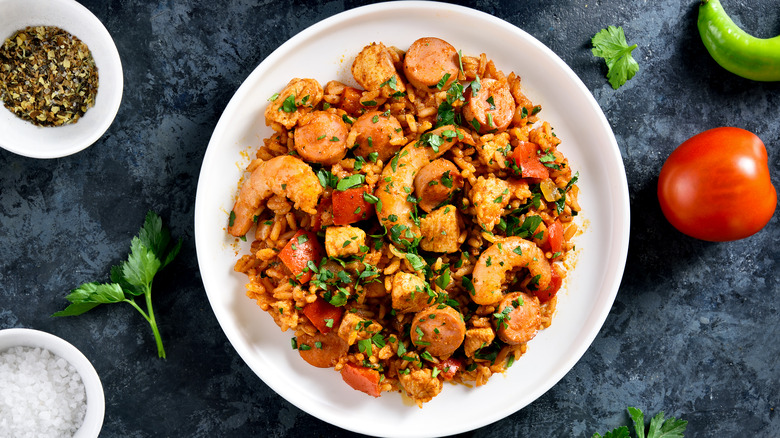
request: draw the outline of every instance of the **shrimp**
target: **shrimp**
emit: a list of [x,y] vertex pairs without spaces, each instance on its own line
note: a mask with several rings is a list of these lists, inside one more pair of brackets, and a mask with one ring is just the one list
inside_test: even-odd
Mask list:
[[[473,140],[470,135],[461,129],[451,125],[445,125],[425,134],[419,139],[406,145],[383,169],[379,183],[375,191],[375,195],[382,203],[381,211],[377,208],[377,213],[381,224],[385,225],[389,230],[396,226],[402,239],[413,239],[420,236],[419,222],[413,217],[414,203],[407,199],[413,190],[415,177],[420,169],[443,154],[458,142],[463,142],[473,146]],[[436,149],[428,144],[437,144]],[[409,237],[410,232],[416,237]]]
[[313,215],[316,214],[316,209],[320,195],[323,189],[317,177],[310,166],[298,158],[288,155],[282,155],[261,163],[251,174],[249,179],[243,184],[231,213],[233,217],[227,231],[232,235],[239,237],[245,235],[249,230],[254,222],[254,217],[258,209],[264,201],[274,195],[285,196],[294,202],[294,207]]
[[533,277],[538,277],[537,288],[541,290],[546,289],[550,282],[552,274],[550,265],[541,249],[531,241],[515,236],[510,236],[498,241],[481,253],[473,270],[473,280],[474,292],[471,300],[480,305],[489,305],[498,303],[503,298],[502,289],[508,273],[515,269],[527,268]]

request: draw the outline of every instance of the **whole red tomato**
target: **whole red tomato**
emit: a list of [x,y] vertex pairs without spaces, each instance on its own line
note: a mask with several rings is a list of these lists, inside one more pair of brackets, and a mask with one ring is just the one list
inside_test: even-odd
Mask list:
[[764,144],[755,134],[740,128],[722,127],[705,131],[692,137],[680,145],[667,159],[660,172],[658,186],[658,196],[663,213],[672,225],[680,231],[695,238],[710,241],[733,241],[753,235],[764,227],[773,216],[777,203],[777,192],[770,179],[767,153]]

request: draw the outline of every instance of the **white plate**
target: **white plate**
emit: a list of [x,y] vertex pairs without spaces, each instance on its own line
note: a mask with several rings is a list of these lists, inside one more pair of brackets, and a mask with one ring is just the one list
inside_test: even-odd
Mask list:
[[123,73],[119,54],[111,36],[100,20],[86,8],[74,0],[0,0],[0,45],[18,30],[31,26],[55,26],[65,30],[80,39],[89,47],[98,69],[99,83],[95,103],[76,123],[58,127],[41,127],[17,117],[0,103],[0,147],[20,155],[35,158],[56,158],[76,153],[90,146],[102,136],[112,123],[119,109],[123,92]]
[[[370,435],[411,436],[435,436],[459,433],[497,421],[528,405],[557,383],[579,360],[599,331],[614,301],[625,265],[629,232],[629,203],[625,171],[616,141],[607,121],[594,98],[567,65],[540,42],[518,28],[484,13],[458,6],[427,2],[390,2],[358,8],[331,17],[304,30],[272,53],[252,72],[229,103],[215,129],[203,161],[196,198],[195,231],[198,260],[207,295],[221,327],[241,357],[262,380],[285,399],[314,416],[346,429]],[[271,131],[264,124],[263,112],[268,98],[283,88],[292,77],[314,77],[323,84],[332,79],[354,84],[349,72],[352,60],[365,44],[376,41],[406,49],[415,39],[426,36],[442,37],[466,54],[478,55],[484,51],[504,72],[514,71],[521,76],[526,91],[534,103],[543,105],[542,118],[551,122],[574,169],[579,171],[585,233],[577,238],[578,262],[561,294],[553,325],[530,342],[528,352],[504,375],[493,376],[488,384],[479,388],[445,384],[444,391],[421,409],[404,401],[399,394],[387,393],[376,400],[348,387],[335,370],[310,367],[290,346],[291,332],[282,333],[269,316],[245,295],[246,277],[232,271],[239,249],[225,231],[242,172],[249,156]]]

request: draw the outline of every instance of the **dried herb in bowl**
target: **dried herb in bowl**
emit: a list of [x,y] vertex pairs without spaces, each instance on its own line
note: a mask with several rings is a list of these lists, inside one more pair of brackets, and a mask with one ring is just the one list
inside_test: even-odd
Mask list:
[[52,26],[36,26],[19,30],[6,40],[0,48],[0,97],[6,107],[19,117],[39,126],[57,126],[74,123],[94,104],[98,86],[98,70],[88,46],[75,36],[62,29]]

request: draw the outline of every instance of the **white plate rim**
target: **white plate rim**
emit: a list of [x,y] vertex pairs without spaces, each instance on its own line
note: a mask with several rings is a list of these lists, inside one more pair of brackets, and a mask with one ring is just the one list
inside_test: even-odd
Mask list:
[[[347,414],[337,415],[331,411],[324,411],[304,397],[290,392],[283,384],[276,381],[253,360],[254,351],[241,339],[241,333],[226,329],[223,319],[232,317],[220,308],[220,297],[214,292],[217,285],[209,284],[206,274],[202,276],[209,300],[223,330],[240,356],[267,385],[297,407],[325,421],[346,429],[371,435],[420,436],[448,435],[474,429],[501,419],[522,408],[546,392],[566,374],[582,356],[595,338],[609,313],[621,281],[627,255],[630,217],[627,181],[619,148],[607,121],[597,102],[572,70],[548,48],[527,33],[507,22],[480,11],[460,6],[427,1],[403,1],[364,6],[335,15],[305,29],[283,44],[258,65],[239,88],[225,109],[215,129],[205,155],[196,197],[195,222],[196,248],[201,269],[214,259],[206,252],[215,249],[206,247],[200,236],[205,232],[204,209],[217,209],[215,205],[204,205],[201,193],[210,190],[211,173],[207,165],[219,151],[219,142],[229,125],[226,119],[236,110],[247,91],[270,66],[279,61],[303,41],[350,21],[373,14],[387,13],[401,9],[413,13],[437,13],[465,15],[472,19],[492,24],[500,32],[510,33],[524,40],[536,50],[545,53],[565,77],[570,80],[592,111],[607,144],[602,147],[603,159],[614,182],[603,188],[608,192],[601,195],[609,199],[616,211],[609,211],[614,241],[609,242],[604,280],[587,330],[578,335],[577,348],[570,352],[567,360],[559,364],[543,385],[527,396],[525,402],[501,407],[480,417],[463,422],[430,420],[431,426],[419,422],[417,429],[393,430],[389,432],[375,426],[369,427],[364,420],[356,423],[355,416]],[[364,403],[373,403],[367,398]],[[335,374],[332,379],[340,379]]]

